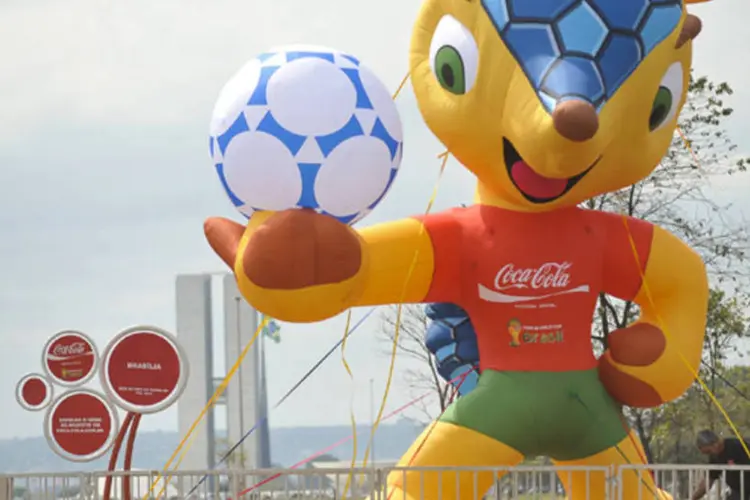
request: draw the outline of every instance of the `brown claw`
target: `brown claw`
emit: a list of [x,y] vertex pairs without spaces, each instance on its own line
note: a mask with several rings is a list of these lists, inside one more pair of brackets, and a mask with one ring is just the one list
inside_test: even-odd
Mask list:
[[238,247],[245,230],[243,226],[235,222],[225,218],[217,217],[208,218],[204,223],[204,232],[209,244],[216,254],[233,270]]
[[688,14],[682,26],[681,31],[676,43],[676,48],[678,49],[685,45],[689,41],[694,40],[699,35],[702,30],[702,21],[696,16],[692,14]]
[[617,401],[626,405],[639,408],[652,408],[660,405],[664,402],[658,392],[649,384],[635,377],[621,371],[610,362],[609,358],[605,355],[600,358],[599,365],[599,378],[609,394]]

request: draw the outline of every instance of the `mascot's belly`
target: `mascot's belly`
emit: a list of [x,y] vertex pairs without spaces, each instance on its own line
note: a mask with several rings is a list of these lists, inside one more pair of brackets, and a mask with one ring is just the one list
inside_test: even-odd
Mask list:
[[591,319],[593,312],[592,302],[596,299],[583,292],[580,298],[568,297],[554,301],[544,301],[540,305],[548,308],[536,309],[526,309],[509,306],[497,306],[475,313],[472,307],[468,309],[476,329],[480,359],[480,365],[483,370],[512,371],[552,371],[557,372],[595,369],[597,361],[593,354],[591,342]]

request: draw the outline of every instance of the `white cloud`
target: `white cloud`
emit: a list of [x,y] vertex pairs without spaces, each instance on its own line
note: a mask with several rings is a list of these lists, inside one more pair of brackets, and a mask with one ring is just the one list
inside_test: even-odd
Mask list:
[[[332,46],[355,53],[370,64],[390,86],[395,87],[407,69],[409,25],[416,12],[417,4],[403,2],[396,15],[381,2],[348,2],[339,0],[275,2],[258,2],[181,0],[110,2],[90,0],[68,0],[61,2],[17,2],[4,9],[0,24],[0,39],[6,49],[5,64],[14,70],[5,72],[0,87],[6,110],[15,119],[3,124],[2,133],[17,132],[35,123],[45,114],[61,115],[69,119],[142,124],[182,124],[188,119],[206,118],[222,84],[248,58],[274,45],[303,42]],[[12,51],[7,48],[21,45],[22,50]]]

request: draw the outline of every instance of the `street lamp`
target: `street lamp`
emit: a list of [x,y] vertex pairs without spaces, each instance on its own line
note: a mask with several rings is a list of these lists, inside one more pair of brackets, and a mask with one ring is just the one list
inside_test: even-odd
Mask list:
[[375,410],[374,387],[374,380],[372,377],[370,380],[370,419],[371,427],[372,443],[371,447],[372,453],[372,460],[371,462],[374,469],[375,467],[375,444],[376,440],[375,431]]
[[[239,407],[239,431],[241,436],[245,432],[244,419],[244,402],[243,379],[243,363],[240,363],[238,370],[238,377],[239,381],[238,385],[239,393],[238,401]],[[242,354],[241,319],[240,297],[235,296],[236,330],[237,354],[238,358]],[[244,463],[244,446],[241,446],[239,450],[240,456],[240,467],[244,468],[245,464]]]

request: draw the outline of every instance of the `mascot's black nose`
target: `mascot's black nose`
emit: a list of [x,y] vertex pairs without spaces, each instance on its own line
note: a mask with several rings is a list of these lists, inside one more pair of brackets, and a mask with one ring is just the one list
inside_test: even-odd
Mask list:
[[573,99],[558,103],[553,112],[552,117],[555,128],[563,137],[575,142],[583,142],[592,138],[597,132],[599,125],[598,115],[593,105],[585,101],[577,99]]

